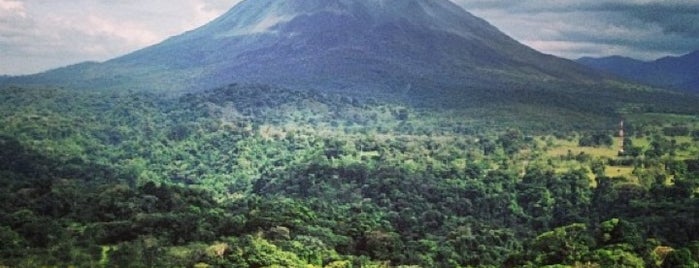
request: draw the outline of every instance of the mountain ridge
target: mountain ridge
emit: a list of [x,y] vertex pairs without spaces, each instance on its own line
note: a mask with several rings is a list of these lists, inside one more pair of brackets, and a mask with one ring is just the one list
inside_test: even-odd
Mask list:
[[608,72],[629,80],[648,84],[656,86],[673,88],[692,92],[699,93],[699,50],[680,56],[668,56],[650,61],[644,61],[626,57],[614,56],[598,58],[588,57],[584,57],[577,60],[580,63],[597,70]]

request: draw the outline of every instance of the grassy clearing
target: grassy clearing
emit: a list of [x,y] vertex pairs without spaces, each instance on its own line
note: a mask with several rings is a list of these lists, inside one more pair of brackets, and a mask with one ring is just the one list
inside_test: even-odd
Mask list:
[[[676,153],[674,157],[679,160],[693,159],[699,156],[699,143],[688,136],[680,136],[676,137],[666,137],[670,140],[674,140],[678,146]],[[632,142],[635,147],[640,147],[644,150],[649,149],[651,141],[648,138],[644,137],[642,138],[633,138]]]
[[692,137],[683,136],[672,138],[675,140],[679,147],[676,153],[676,158],[681,160],[694,159],[699,156],[699,142],[694,141]]
[[683,151],[677,152],[674,158],[678,160],[683,160],[696,159],[699,155],[699,151],[696,149],[692,149],[694,150]]
[[[563,174],[572,170],[577,170],[583,167],[584,166],[579,163],[574,161],[564,161],[554,169],[557,174]],[[591,172],[588,168],[586,174],[589,179],[590,186],[594,188],[595,187],[597,186],[596,178],[592,171]]]
[[633,172],[634,168],[633,167],[621,166],[608,166],[606,167],[605,168],[605,175],[609,177],[625,177],[630,178],[634,177]]
[[580,147],[577,140],[571,141],[562,140],[558,140],[552,148],[547,151],[547,155],[551,157],[555,157],[566,156],[570,152],[573,156],[578,155],[582,153],[595,157],[613,158],[618,156],[618,150],[614,147]]
[[572,160],[569,161],[557,161],[554,166],[555,166],[555,172],[558,173],[564,173],[573,170],[579,169],[584,166],[579,162]]
[[642,137],[644,138],[633,138],[631,139],[633,146],[638,147],[642,147],[640,148],[647,149],[649,146],[650,148],[650,140],[646,137]]
[[677,143],[678,144],[687,143],[691,144],[696,143],[693,139],[692,137],[686,136],[680,136],[676,137],[672,137],[671,140],[674,139]]

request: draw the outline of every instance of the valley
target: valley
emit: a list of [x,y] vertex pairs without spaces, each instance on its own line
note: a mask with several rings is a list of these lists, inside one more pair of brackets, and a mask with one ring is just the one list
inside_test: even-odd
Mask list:
[[[694,197],[699,186],[697,116],[659,113],[629,115],[626,124],[628,152],[634,155],[618,156],[617,124],[610,123],[607,128],[566,130],[539,128],[527,123],[530,118],[507,115],[529,129],[495,124],[497,116],[470,118],[451,110],[424,110],[388,102],[352,99],[340,94],[300,91],[257,85],[232,85],[194,95],[166,98],[151,93],[82,91],[53,88],[3,88],[0,131],[2,190],[2,264],[13,266],[59,266],[67,262],[78,266],[161,267],[259,266],[312,267],[383,267],[401,265],[429,267],[474,266],[516,266],[593,263],[605,267],[622,261],[637,268],[669,257],[656,251],[671,247],[677,252],[696,250],[698,201]],[[575,255],[549,246],[559,242],[575,248]],[[582,147],[580,139],[593,136],[602,143]]]
[[[623,80],[612,74],[532,49],[448,0],[243,0],[205,25],[132,52],[101,62],[86,62],[23,76],[0,76],[0,267],[297,267],[310,268],[393,267],[657,267],[699,267],[699,96],[691,92]],[[0,0],[0,9],[32,29],[24,9],[43,4]],[[682,68],[689,75],[672,80],[672,85],[692,84],[692,68]],[[17,52],[38,54],[22,46]],[[680,59],[690,67],[697,62]]]

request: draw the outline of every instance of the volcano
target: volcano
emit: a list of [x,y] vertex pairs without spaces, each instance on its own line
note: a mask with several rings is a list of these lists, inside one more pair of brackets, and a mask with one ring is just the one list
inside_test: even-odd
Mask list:
[[372,94],[444,89],[475,88],[487,90],[515,85],[534,85],[556,81],[571,83],[587,83],[600,80],[602,76],[571,61],[540,53],[512,39],[485,21],[471,14],[448,0],[244,0],[217,19],[195,30],[170,38],[161,43],[103,63],[85,63],[58,69],[35,75],[11,78],[10,82],[27,84],[47,84],[73,87],[160,90],[175,92],[200,90],[235,83],[259,83],[294,88]]

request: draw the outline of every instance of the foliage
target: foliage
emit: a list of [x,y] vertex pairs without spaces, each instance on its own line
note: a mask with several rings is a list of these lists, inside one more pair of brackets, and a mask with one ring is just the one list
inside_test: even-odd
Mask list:
[[579,142],[579,146],[585,146],[589,147],[598,146],[610,146],[612,145],[614,141],[612,137],[607,134],[601,133],[596,133],[594,134],[586,135],[580,138]]
[[[588,154],[553,155],[546,153],[563,140],[575,148],[577,137],[597,139],[603,147],[611,137],[586,128],[570,132],[556,128],[558,137],[538,135],[553,129],[489,123],[495,116],[477,120],[464,117],[461,111],[425,109],[376,100],[258,86],[232,86],[175,98],[144,93],[74,91],[62,89],[2,89],[0,104],[0,265],[15,267],[67,266],[92,267],[379,267],[407,265],[426,267],[538,267],[542,266],[639,267],[695,265],[699,226],[698,172],[696,157],[677,157],[692,152],[694,145],[680,146],[662,134],[666,125],[645,125],[647,144],[633,143],[646,153],[616,157]],[[626,164],[635,177],[609,178],[603,173],[612,164]],[[677,248],[660,257],[654,248]],[[681,126],[696,131],[696,125],[688,123]]]

